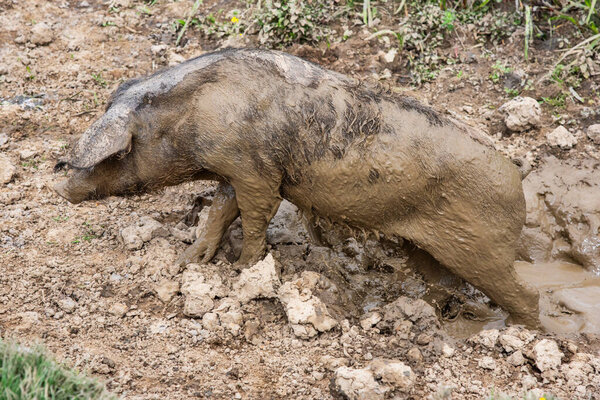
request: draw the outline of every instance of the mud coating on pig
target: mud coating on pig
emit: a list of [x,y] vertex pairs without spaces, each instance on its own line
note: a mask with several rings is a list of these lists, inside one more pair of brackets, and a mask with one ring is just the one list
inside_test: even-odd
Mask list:
[[382,235],[409,239],[505,308],[517,322],[538,325],[538,294],[517,278],[513,267],[515,242],[525,221],[525,205],[519,172],[515,166],[489,146],[482,136],[410,98],[391,93],[377,86],[372,87],[282,52],[238,49],[205,55],[145,78],[126,83],[114,93],[105,114],[84,133],[67,164],[78,170],[72,178],[58,187],[60,195],[72,201],[136,192],[196,179],[217,179],[220,183],[214,208],[210,212],[207,230],[181,257],[180,264],[212,258],[227,227],[240,213],[244,238],[240,263],[257,261],[266,251],[266,227],[284,197],[308,215]]

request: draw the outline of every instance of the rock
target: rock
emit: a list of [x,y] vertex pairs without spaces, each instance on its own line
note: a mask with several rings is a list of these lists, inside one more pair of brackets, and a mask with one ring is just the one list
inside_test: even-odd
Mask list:
[[391,48],[383,57],[383,58],[385,62],[390,64],[394,62],[395,59],[397,54],[397,49],[395,48]]
[[421,352],[418,347],[412,347],[407,353],[407,358],[411,361],[418,363],[424,360]]
[[524,364],[525,364],[525,359],[521,351],[517,350],[508,357],[507,360],[508,363],[514,366],[520,366]]
[[[533,262],[546,262],[558,249],[560,257],[575,260],[591,271],[600,271],[600,239],[597,234],[600,227],[600,171],[597,167],[597,161],[590,159],[577,160],[573,159],[560,160],[553,156],[548,156],[542,160],[538,168],[530,173],[523,181],[527,213],[526,226],[519,240],[518,257]],[[536,251],[529,251],[533,247]]]
[[[439,322],[433,308],[423,300],[419,299],[413,299],[403,296],[392,302],[382,308],[383,316],[381,321],[377,323],[376,327],[381,330],[390,331],[396,331],[403,326],[398,322],[405,320],[411,324],[410,325],[414,324],[427,329],[429,332],[433,329],[439,327]],[[410,330],[410,326],[404,326],[407,328]]]
[[364,318],[360,320],[360,324],[361,326],[364,330],[368,330],[370,329],[378,323],[382,319],[382,315],[380,313],[376,312],[372,312],[367,314]]
[[16,169],[15,167],[8,158],[1,154],[0,155],[0,184],[4,184],[8,183],[12,180],[16,173]]
[[372,371],[376,379],[393,386],[397,390],[405,391],[411,388],[415,382],[416,377],[411,368],[400,361],[396,360],[380,359],[374,359],[369,365],[369,367]]
[[500,343],[506,352],[510,353],[516,350],[519,350],[523,348],[525,344],[521,339],[515,336],[507,334],[502,334],[499,338]]
[[521,97],[519,96],[502,105],[499,109],[505,128],[512,132],[522,132],[541,126],[541,119],[542,111],[540,106],[535,99],[528,97]]
[[61,309],[65,312],[67,313],[71,313],[75,310],[77,306],[77,302],[70,297],[66,297],[59,300],[58,304]]
[[120,236],[125,246],[130,250],[137,250],[142,248],[144,243],[149,241],[157,237],[166,237],[169,233],[167,229],[159,222],[147,216],[141,218],[138,224],[129,226],[121,230]]
[[298,214],[298,209],[291,203],[285,200],[283,200],[280,205],[277,212],[271,221],[267,230],[267,241],[271,244],[299,244],[305,242],[308,236],[301,219]]
[[312,294],[312,289],[314,289],[321,276],[317,273],[310,271],[304,271],[299,279],[284,283],[278,291],[278,297],[284,306],[288,319],[296,335],[303,338],[314,336],[315,332],[308,327],[294,327],[294,325],[305,325],[310,324],[316,331],[323,332],[330,330],[338,325],[337,321],[331,317],[326,307],[321,300]]
[[478,343],[484,347],[487,347],[488,349],[492,349],[496,346],[496,342],[498,342],[498,338],[500,335],[500,331],[497,329],[489,329],[484,331],[479,332],[475,337],[471,339],[473,342]]
[[144,243],[137,233],[137,227],[133,226],[129,226],[121,230],[120,236],[124,244],[128,250],[138,250],[142,248]]
[[388,388],[377,383],[370,368],[358,369],[354,369],[347,367],[341,367],[335,370],[334,379],[334,384],[336,391],[342,395],[344,399],[353,400],[384,400]]
[[44,22],[39,22],[32,27],[31,32],[30,42],[36,45],[40,46],[50,44],[54,39],[54,34],[51,28]]
[[533,358],[538,369],[543,372],[560,367],[563,354],[559,349],[557,344],[555,341],[547,339],[543,339],[536,344],[533,348]]
[[167,303],[171,301],[171,300],[176,294],[179,290],[179,282],[164,279],[159,282],[154,288],[155,291],[158,297],[162,302]]
[[37,150],[33,149],[23,149],[19,151],[19,156],[21,160],[27,160],[33,158],[39,154],[39,153]]
[[184,307],[183,311],[185,315],[193,317],[201,317],[206,313],[212,310],[214,306],[214,299],[218,297],[225,297],[226,293],[226,289],[218,275],[212,275],[207,279],[201,271],[201,266],[194,264],[189,264],[186,271],[182,275],[181,291],[185,298]]
[[446,343],[443,343],[442,346],[442,355],[447,358],[451,358],[454,354],[455,353],[455,349]]
[[127,305],[123,303],[114,303],[109,309],[109,313],[119,318],[121,318],[127,313],[128,309]]
[[563,126],[559,126],[554,130],[546,135],[547,140],[549,145],[555,147],[559,147],[565,149],[569,149],[577,144],[577,140],[575,136]]
[[220,323],[219,318],[217,313],[211,312],[206,312],[202,318],[202,322],[204,329],[206,329],[210,331],[215,331],[220,327]]
[[261,298],[272,298],[277,297],[277,290],[281,284],[277,272],[273,256],[269,253],[265,258],[257,263],[253,266],[242,271],[237,282],[234,283],[233,290],[238,300],[242,303],[246,303],[252,299]]
[[586,132],[589,139],[593,141],[596,144],[600,144],[600,124],[595,124],[588,127]]
[[485,369],[491,370],[495,370],[496,368],[496,364],[495,360],[492,357],[486,356],[480,359],[478,363],[479,367]]
[[241,312],[237,310],[231,310],[223,313],[219,313],[219,319],[222,326],[227,329],[235,336],[237,336],[241,330],[243,323],[243,316]]
[[137,231],[141,239],[145,242],[147,242],[157,237],[166,237],[169,233],[167,229],[159,222],[148,216],[145,216],[140,219],[140,224]]

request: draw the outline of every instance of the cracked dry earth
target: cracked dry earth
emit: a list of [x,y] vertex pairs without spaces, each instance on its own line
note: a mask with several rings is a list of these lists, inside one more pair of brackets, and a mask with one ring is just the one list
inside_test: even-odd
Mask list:
[[[498,148],[511,156],[524,156],[534,168],[524,182],[528,203],[528,219],[519,248],[518,271],[542,291],[542,319],[548,333],[504,326],[505,315],[473,288],[457,279],[413,246],[357,240],[335,227],[325,231],[327,245],[311,242],[293,205],[284,203],[269,230],[270,255],[262,262],[242,272],[232,265],[241,248],[239,220],[230,228],[213,263],[176,268],[173,262],[201,229],[212,194],[212,183],[188,183],[157,193],[70,205],[52,192],[54,162],[66,153],[68,146],[102,111],[102,105],[117,83],[219,46],[192,36],[183,49],[174,47],[168,24],[188,11],[189,3],[166,1],[151,16],[139,11],[140,2],[125,1],[119,13],[108,13],[108,3],[93,1],[32,2],[7,1],[0,4],[0,212],[0,336],[28,343],[40,342],[67,363],[102,378],[112,391],[126,399],[279,399],[488,398],[492,392],[534,398],[550,393],[562,399],[600,399],[598,245],[598,145],[586,129],[599,119],[600,109],[568,109],[576,121],[574,139],[557,135],[557,145],[546,143],[546,134],[555,131],[547,111],[542,109],[538,126],[523,134],[493,136]],[[472,93],[461,93],[449,79],[424,88],[421,95],[437,107],[480,126],[497,117],[472,106],[490,95],[484,84]],[[366,70],[368,59],[340,60],[330,66],[343,72],[356,63]],[[293,48],[296,53],[311,53],[305,48]]]

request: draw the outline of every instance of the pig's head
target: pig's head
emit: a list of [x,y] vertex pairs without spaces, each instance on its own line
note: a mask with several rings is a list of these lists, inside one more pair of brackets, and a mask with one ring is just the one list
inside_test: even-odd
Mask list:
[[111,195],[124,195],[143,192],[152,189],[182,182],[197,172],[183,166],[195,164],[185,159],[185,152],[176,151],[177,139],[167,137],[170,122],[160,121],[162,114],[160,110],[145,110],[140,107],[132,106],[126,102],[117,102],[109,107],[104,115],[90,126],[75,146],[68,160],[60,161],[54,169],[59,170],[65,167],[71,170],[70,177],[56,184],[54,188],[58,194],[72,203],[78,203],[85,200],[102,198]]

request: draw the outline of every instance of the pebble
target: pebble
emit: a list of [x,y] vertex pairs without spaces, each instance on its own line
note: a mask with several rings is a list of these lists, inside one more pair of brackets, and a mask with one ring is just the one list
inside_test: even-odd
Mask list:
[[569,149],[577,144],[577,138],[568,130],[563,126],[559,126],[554,130],[546,135],[546,137],[548,144],[554,147],[559,147],[565,149]]
[[4,184],[8,183],[12,180],[16,173],[16,167],[11,163],[10,159],[1,154],[0,155],[0,184]]
[[54,39],[54,34],[52,30],[49,25],[44,22],[39,22],[32,27],[31,32],[30,42],[38,46],[47,45],[51,43]]
[[543,372],[557,368],[561,365],[561,361],[563,354],[554,340],[544,339],[537,343],[533,348],[533,358],[538,369]]
[[520,96],[511,100],[504,104],[499,108],[499,112],[504,115],[504,123],[507,129],[512,132],[523,132],[533,128],[539,127],[541,123],[542,110],[539,104],[535,99],[528,97],[520,97]]
[[65,312],[69,314],[73,312],[76,308],[77,306],[77,302],[70,297],[66,297],[58,301],[58,303],[59,307]]

